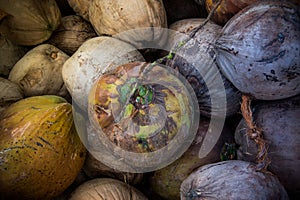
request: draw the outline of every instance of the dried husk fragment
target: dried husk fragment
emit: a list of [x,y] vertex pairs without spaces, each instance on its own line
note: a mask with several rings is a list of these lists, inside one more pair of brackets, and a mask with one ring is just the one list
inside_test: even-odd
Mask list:
[[187,200],[192,199],[196,200],[205,199],[223,199],[238,200],[261,199],[268,199],[289,200],[288,196],[284,188],[281,184],[277,177],[269,173],[264,173],[256,171],[256,166],[248,162],[236,160],[232,160],[230,161],[226,161],[205,165],[199,168],[187,177],[183,182],[181,186],[181,200]]
[[153,191],[161,196],[165,199],[175,200],[176,199],[180,199],[180,186],[183,181],[197,168],[207,164],[215,163],[220,161],[220,154],[223,146],[226,142],[229,143],[233,142],[233,135],[229,129],[225,126],[217,142],[209,154],[203,158],[199,158],[199,151],[203,142],[205,136],[210,135],[212,130],[211,127],[209,129],[209,120],[205,119],[201,119],[198,129],[197,134],[193,142],[186,152],[177,160],[169,165],[159,170],[155,171],[153,175],[150,180],[151,187]]
[[300,23],[300,15],[299,8],[286,2],[280,1],[261,1],[253,4],[244,9],[234,16],[223,28],[222,33],[216,41],[217,61],[224,75],[242,92],[253,96],[254,98],[262,100],[274,100],[286,98],[296,95],[300,93],[300,69],[299,65],[300,61],[299,53],[300,49],[299,35]]
[[[299,179],[300,175],[299,164],[300,166],[300,161],[298,152],[300,152],[300,100],[300,96],[292,98],[269,102],[261,102],[256,105],[253,110],[253,120],[256,125],[261,128],[264,139],[266,143],[266,147],[265,151],[267,151],[269,159],[270,159],[269,170],[275,174],[289,192],[299,192],[300,188]],[[258,147],[256,144],[246,133],[249,129],[244,119],[242,119],[236,129],[235,136],[236,141],[239,146],[238,151],[238,159],[254,162],[257,158]]]
[[98,35],[110,35],[121,39],[137,47],[144,47],[142,46],[148,43],[153,44],[158,44],[161,46],[166,42],[166,32],[161,28],[167,28],[167,19],[165,9],[162,0],[151,1],[147,0],[117,0],[113,1],[103,0],[95,0],[91,2],[89,9],[89,17],[90,21]]
[[[173,58],[167,62],[167,65],[178,70],[189,82],[195,91],[198,101],[201,114],[208,117],[212,115],[219,117],[223,116],[224,111],[227,116],[235,114],[239,109],[239,103],[241,99],[241,94],[220,72],[214,58],[213,46],[211,44],[214,42],[221,30],[222,27],[210,21],[198,31],[194,37],[180,47]],[[188,35],[192,32],[194,28],[201,25],[206,20],[202,18],[194,18],[192,19],[186,19],[178,21],[170,25],[170,29],[171,29],[177,32],[171,34],[168,40],[168,44],[172,50],[178,43],[179,43],[189,37]],[[219,98],[223,96],[226,98],[224,105],[223,107],[220,103],[218,108],[212,108],[212,102],[211,100],[212,96]],[[220,81],[224,88],[218,88],[216,81],[217,77],[220,77]]]
[[20,45],[36,45],[41,43],[49,39],[52,33],[58,26],[60,22],[61,18],[61,14],[55,0],[46,0],[42,1],[34,0],[11,0],[9,1],[0,1],[0,9],[8,14],[0,23],[0,31],[6,37],[13,42]]
[[0,35],[0,75],[6,77],[8,77],[10,71],[19,59],[21,59],[29,49],[28,48],[23,46],[17,45],[13,43],[2,35],[1,33]]
[[67,95],[67,91],[64,85],[62,77],[62,67],[64,62],[70,57],[54,46],[49,44],[41,44],[27,52],[14,66],[9,75],[9,80],[19,85],[24,92],[24,96],[33,96],[49,94],[62,96]]
[[55,46],[69,55],[72,55],[86,40],[96,36],[96,34],[93,28],[90,23],[89,23],[79,16],[75,15],[70,15],[62,18],[60,26],[54,31],[48,43],[53,45]]
[[94,179],[86,182],[79,186],[72,194],[70,198],[70,200],[88,200],[92,199],[105,200],[140,200],[147,200],[147,197],[146,197],[139,191],[133,187],[125,183],[118,180],[107,178],[97,178],[99,179]]

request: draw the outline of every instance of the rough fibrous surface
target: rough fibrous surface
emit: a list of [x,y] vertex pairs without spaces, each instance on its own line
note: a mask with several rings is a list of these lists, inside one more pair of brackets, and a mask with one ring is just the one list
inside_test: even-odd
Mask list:
[[69,55],[71,55],[88,39],[94,37],[96,37],[96,34],[93,28],[90,23],[89,23],[79,16],[75,15],[70,15],[62,18],[60,26],[55,30],[50,39],[48,43],[53,45],[55,46]]
[[[300,96],[272,102],[264,102],[259,104],[254,107],[253,120],[257,126],[262,129],[263,136],[266,142],[267,146],[268,155],[271,161],[269,168],[279,179],[288,191],[289,190],[295,192],[300,190],[300,186],[299,182],[300,172],[299,168],[300,164],[300,160],[298,152],[300,152]],[[253,140],[252,140],[246,135],[247,127],[244,120],[242,120],[236,129],[235,138],[238,145],[240,146],[238,150],[238,158],[247,161],[255,161],[257,153],[257,147]]]
[[61,18],[61,14],[55,0],[43,0],[45,1],[27,0],[22,1],[14,0],[8,1],[0,1],[0,6],[1,10],[8,14],[5,18],[1,21],[0,30],[4,35],[6,37],[13,42],[20,45],[36,45],[41,43],[49,39],[53,31],[57,28],[60,23]]
[[[214,60],[213,46],[211,45],[215,40],[221,30],[222,27],[212,22],[209,22],[196,33],[195,37],[179,48],[173,59],[167,62],[167,65],[178,70],[189,82],[193,88],[197,97],[201,114],[208,117],[212,115],[220,117],[224,115],[224,113],[228,116],[234,114],[238,111],[241,94],[220,72]],[[177,32],[171,32],[168,43],[171,49],[175,47],[175,45],[186,39],[193,29],[203,23],[205,19],[199,18],[192,19],[187,19],[178,21],[172,24],[169,28]],[[218,104],[218,107],[213,107],[212,96],[216,98],[224,98],[223,104]],[[212,114],[212,108],[214,112]]]
[[147,198],[139,191],[133,187],[123,182],[114,179],[106,178],[97,178],[99,179],[94,179],[90,181],[86,182],[78,187],[72,194],[70,200],[87,200],[85,199],[94,200],[130,200],[147,200]]
[[223,73],[240,91],[251,95],[257,99],[266,100],[273,100],[287,98],[296,95],[300,93],[300,69],[299,65],[300,61],[299,53],[300,49],[299,35],[300,23],[300,13],[297,7],[285,2],[272,2],[258,2],[251,5],[244,9],[233,17],[223,28],[222,33],[216,41],[217,61]]
[[270,199],[287,200],[289,199],[285,190],[279,181],[277,177],[268,173],[264,173],[256,171],[255,166],[248,162],[235,160],[231,160],[207,165],[199,168],[187,177],[181,185],[181,200],[198,199],[223,199],[238,200],[261,199]]
[[14,66],[9,75],[9,80],[19,85],[24,92],[24,96],[32,96],[49,94],[54,95],[67,96],[67,91],[64,85],[62,74],[62,69],[64,62],[70,57],[54,46],[49,44],[41,44],[27,52]]
[[165,9],[162,0],[157,0],[153,1],[149,0],[117,0],[113,1],[101,0],[93,0],[89,8],[89,19],[95,30],[100,35],[111,35],[132,44],[137,47],[144,47],[149,43],[153,45],[158,44],[162,45],[166,40],[166,32],[160,28],[167,28],[167,21]]

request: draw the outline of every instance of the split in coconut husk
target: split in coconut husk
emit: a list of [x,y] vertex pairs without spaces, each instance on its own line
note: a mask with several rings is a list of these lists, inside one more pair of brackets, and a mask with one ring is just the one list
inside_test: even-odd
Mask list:
[[259,127],[257,127],[253,120],[251,108],[251,99],[248,95],[243,95],[242,98],[241,110],[243,117],[244,118],[248,128],[247,129],[246,133],[249,138],[255,141],[256,144],[258,148],[257,157],[257,161],[256,170],[259,171],[266,172],[269,165],[271,161],[268,156],[268,146],[265,141],[263,137],[263,130]]

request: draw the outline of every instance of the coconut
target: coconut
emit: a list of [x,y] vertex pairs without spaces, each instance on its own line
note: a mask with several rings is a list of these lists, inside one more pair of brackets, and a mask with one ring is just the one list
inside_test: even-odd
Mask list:
[[300,66],[299,68],[300,58],[299,54],[300,48],[299,33],[300,27],[300,16],[299,9],[295,6],[286,2],[272,1],[265,1],[252,4],[241,11],[237,14],[224,26],[221,34],[216,41],[217,62],[224,75],[242,92],[252,95],[254,98],[262,100],[273,100],[287,98],[296,95],[300,93]]
[[19,85],[24,92],[24,96],[32,96],[50,94],[54,95],[67,96],[67,91],[64,85],[62,77],[62,67],[64,62],[70,57],[54,46],[49,44],[43,44],[39,45],[28,52],[15,64],[9,75],[9,80]]
[[101,199],[106,200],[104,199],[115,200],[128,200],[126,199],[135,200],[147,200],[147,197],[146,197],[139,191],[133,187],[123,182],[114,179],[106,178],[97,178],[99,179],[94,179],[86,182],[79,186],[71,195],[70,200],[78,200],[97,199]]
[[96,37],[96,34],[91,25],[91,24],[84,20],[80,16],[74,15],[70,15],[62,18],[60,26],[53,33],[48,43],[53,45],[55,46],[69,55],[71,55],[81,46],[83,42],[90,38],[95,37]]
[[13,42],[20,45],[36,45],[41,43],[49,39],[52,33],[58,26],[60,22],[61,18],[61,14],[55,0],[46,0],[42,1],[30,0],[24,0],[20,1],[16,0],[11,0],[9,1],[0,1],[0,6],[1,10],[8,14],[1,22],[0,26],[0,30],[4,35],[6,37]]
[[2,112],[0,118],[0,199],[51,199],[60,194],[73,182],[83,165],[85,158],[86,151],[76,131],[73,120],[72,109],[72,105],[67,102],[62,97],[51,95],[30,97],[21,100],[11,105]]
[[[258,0],[241,0],[237,1],[233,0],[222,0],[221,4],[218,7],[214,12],[211,19],[218,24],[222,25],[222,26],[226,24],[227,21],[231,18],[237,13],[244,8],[253,3],[257,1]],[[212,0],[196,0],[199,1],[204,1],[205,3],[206,8],[208,12],[211,12],[213,8],[217,5],[218,1]]]
[[151,1],[145,0],[117,0],[113,1],[101,0],[95,0],[91,2],[89,9],[89,19],[95,30],[100,35],[110,35],[121,39],[139,48],[146,44],[159,44],[161,47],[166,41],[166,37],[167,35],[163,28],[167,28],[167,21],[165,9],[162,0]]
[[287,194],[284,188],[279,181],[277,177],[269,173],[265,173],[257,171],[255,165],[248,162],[235,160],[225,161],[206,165],[199,168],[188,176],[181,185],[181,200],[196,199],[225,199],[238,200],[261,199],[276,199],[285,200],[289,199]]
[[[209,22],[199,30],[194,37],[189,40],[186,44],[184,43],[176,52],[174,58],[167,62],[167,65],[178,70],[189,82],[195,91],[198,101],[201,114],[208,117],[212,115],[219,117],[233,115],[239,110],[239,104],[241,97],[240,93],[220,72],[217,65],[213,59],[213,48],[212,44],[221,30],[222,27],[212,22]],[[193,19],[187,19],[178,21],[169,26],[171,27],[169,28],[177,32],[171,32],[168,42],[170,49],[174,49],[175,46],[190,37],[187,35],[194,31],[192,30],[203,23],[205,19],[199,18],[195,18]],[[222,102],[213,103],[212,99],[214,98]]]

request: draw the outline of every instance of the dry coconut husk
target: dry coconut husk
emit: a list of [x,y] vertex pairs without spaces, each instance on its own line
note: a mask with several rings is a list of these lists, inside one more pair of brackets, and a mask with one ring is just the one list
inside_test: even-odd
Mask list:
[[94,179],[86,182],[79,186],[71,195],[70,200],[91,200],[89,199],[107,200],[147,200],[147,197],[146,197],[139,191],[133,187],[125,183],[118,180],[107,178],[97,178],[99,179]]
[[299,156],[300,148],[300,96],[298,96],[291,98],[282,100],[267,102],[259,102],[251,110],[247,109],[242,113],[245,113],[245,117],[240,122],[236,129],[235,136],[236,141],[239,146],[238,151],[238,158],[247,161],[258,162],[259,169],[262,167],[267,168],[276,175],[288,191],[299,195],[300,186],[299,182],[300,172],[299,168],[300,162]]
[[9,80],[19,85],[24,92],[24,96],[32,96],[49,94],[63,96],[63,97],[67,96],[67,91],[64,85],[62,74],[62,69],[64,62],[70,57],[54,46],[49,44],[41,44],[27,52],[14,66],[9,75]]
[[219,199],[241,200],[258,199],[266,199],[289,200],[288,196],[284,188],[281,184],[277,177],[269,173],[264,173],[257,171],[255,166],[248,162],[236,160],[232,160],[230,161],[225,161],[207,165],[200,167],[186,178],[181,185],[181,200]]
[[276,100],[291,97],[300,93],[300,66],[299,68],[300,58],[299,54],[300,48],[299,36],[300,24],[300,8],[285,1],[259,1],[243,9],[226,23],[219,38],[217,39],[215,44],[217,53],[216,59],[222,72],[241,92],[252,95],[254,98],[262,100]]
[[[196,28],[204,24],[202,28],[198,30],[192,38],[177,50],[173,58],[167,61],[167,65],[178,70],[189,82],[193,88],[197,97],[201,114],[207,117],[213,115],[219,117],[224,115],[224,113],[228,116],[232,115],[238,112],[239,108],[239,103],[241,100],[241,93],[232,85],[230,81],[221,74],[215,61],[214,58],[213,46],[211,45],[215,40],[220,32],[222,27],[211,21],[206,22],[206,19],[200,18],[195,18],[191,19],[184,19],[171,24],[169,28],[177,32],[173,32],[172,31],[167,44],[174,48],[179,41],[184,41],[194,30]],[[223,97],[226,103],[218,104],[218,108],[213,108],[212,98],[219,99]],[[220,85],[224,87],[224,88],[218,86]]]
[[53,45],[55,46],[69,55],[72,55],[86,40],[97,36],[91,24],[86,21],[81,17],[76,15],[70,15],[62,18],[60,26],[53,33],[48,43]]

